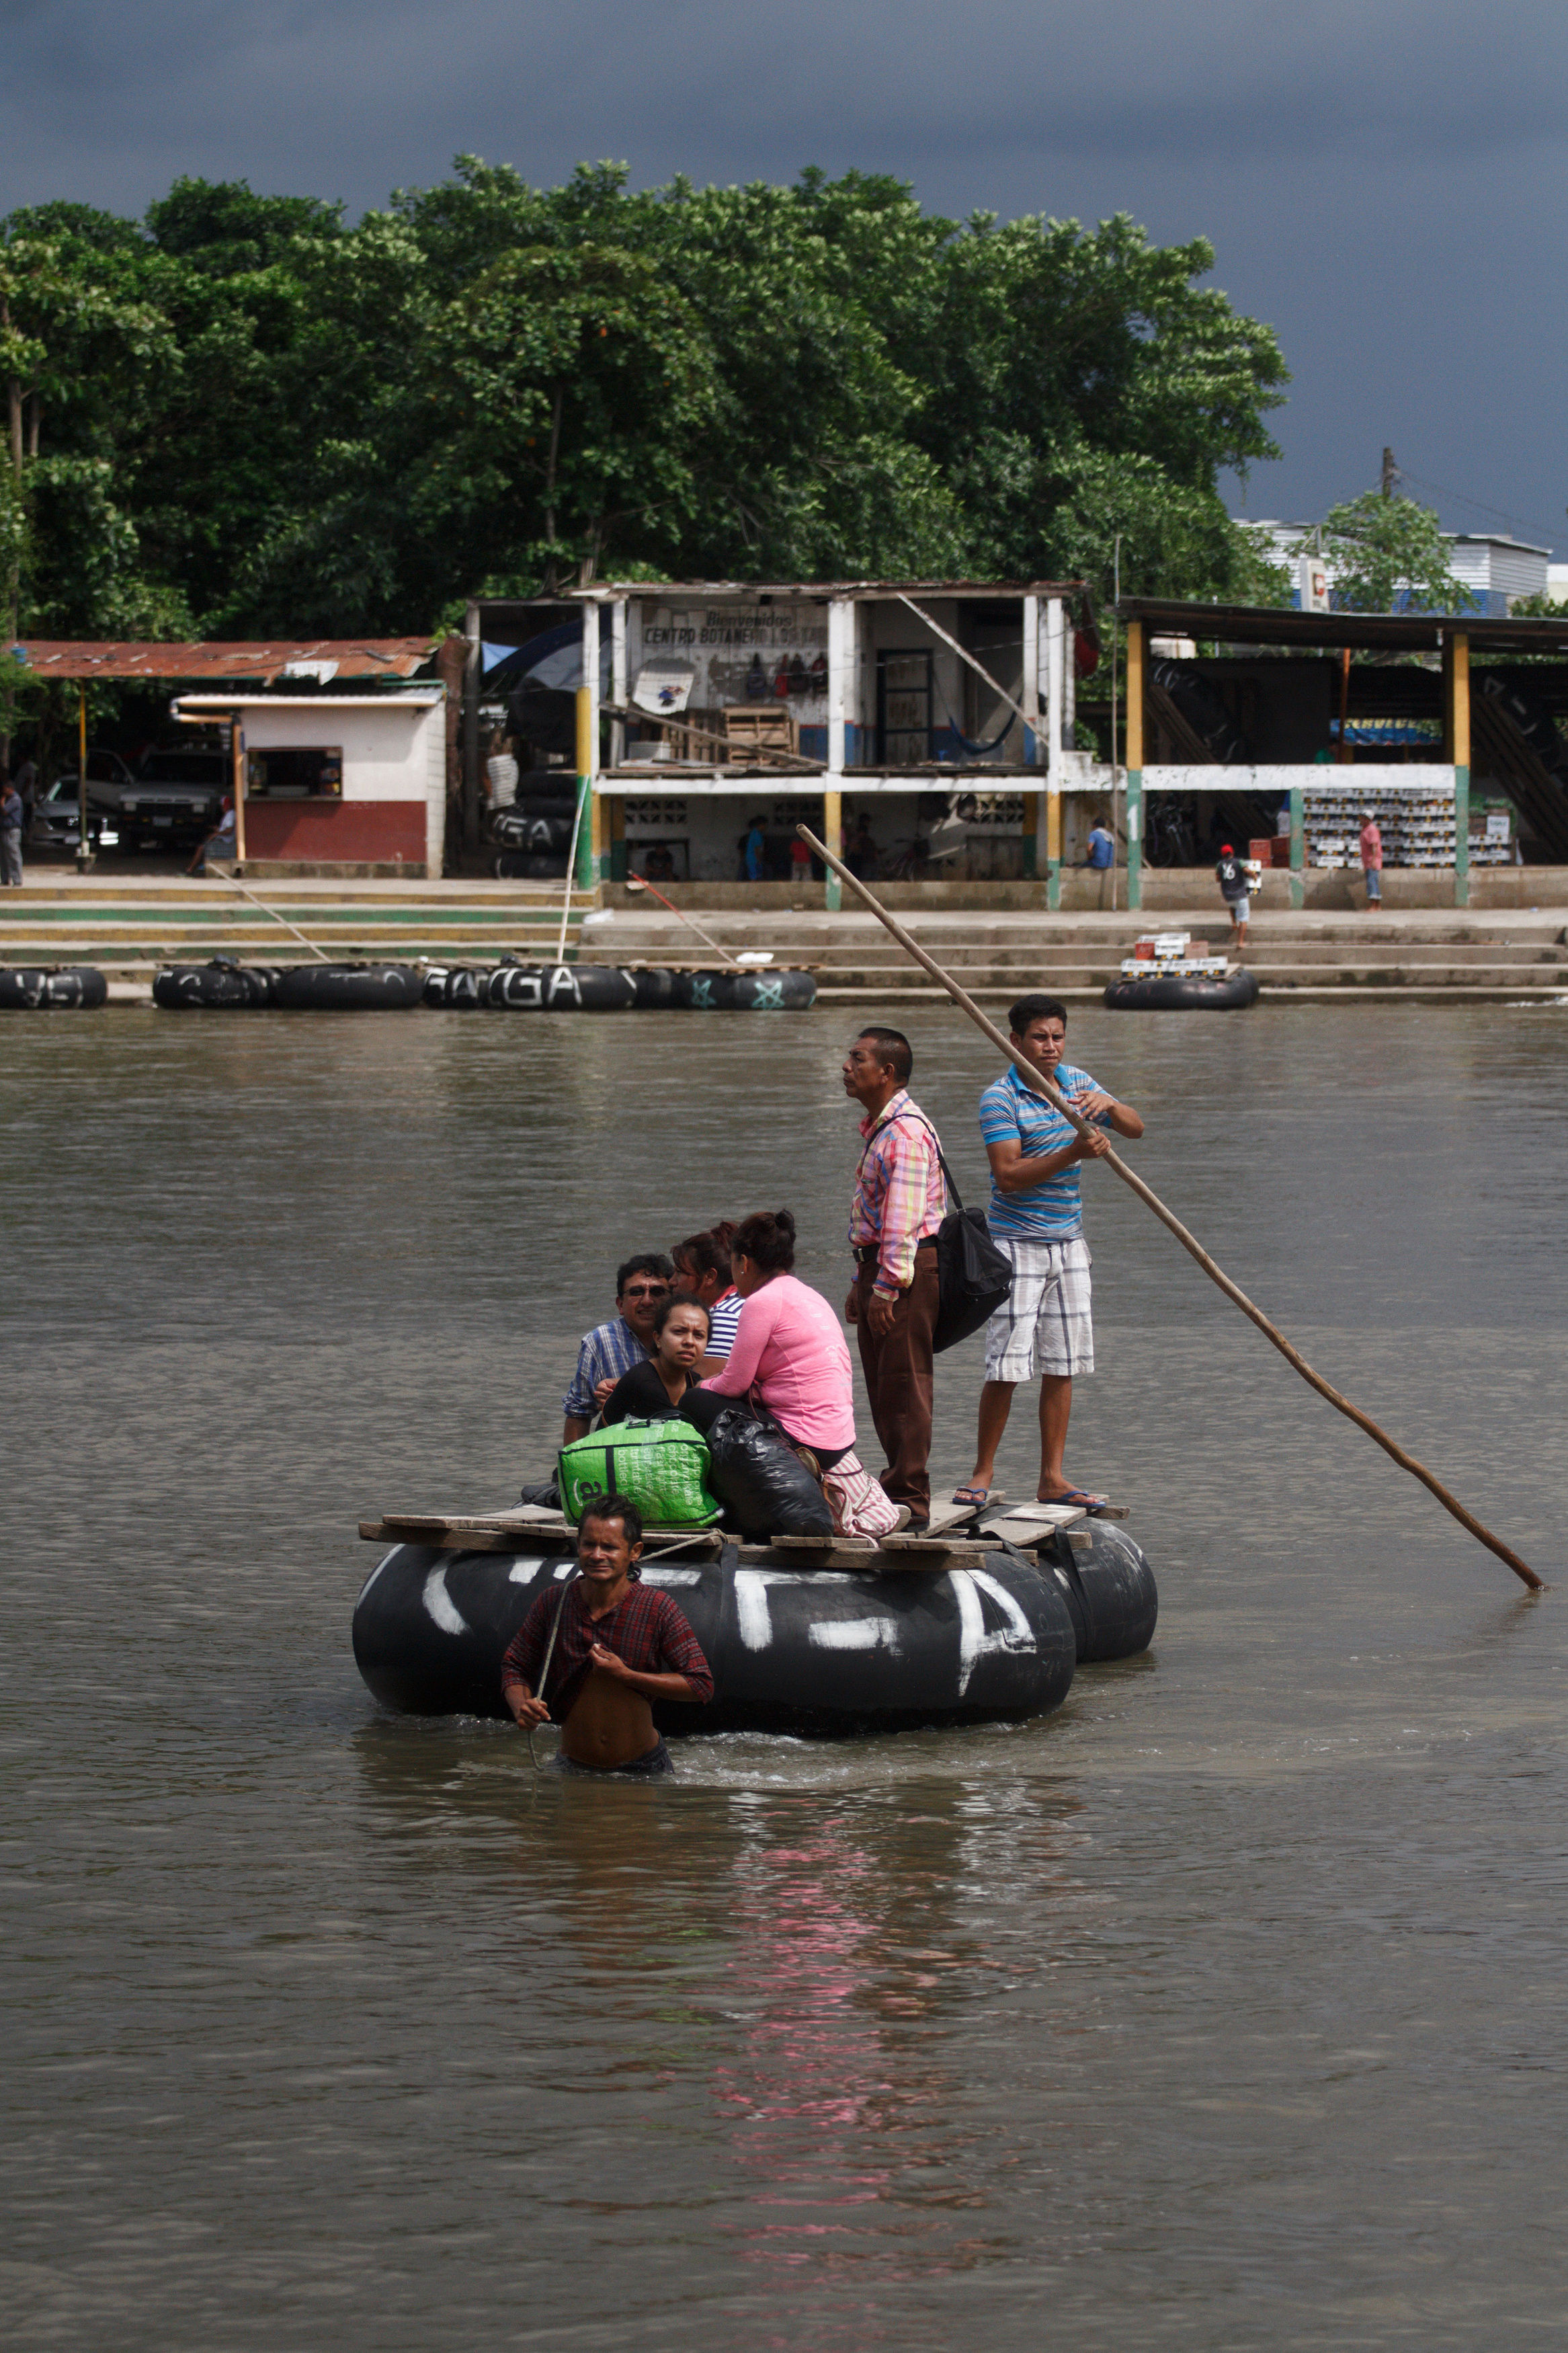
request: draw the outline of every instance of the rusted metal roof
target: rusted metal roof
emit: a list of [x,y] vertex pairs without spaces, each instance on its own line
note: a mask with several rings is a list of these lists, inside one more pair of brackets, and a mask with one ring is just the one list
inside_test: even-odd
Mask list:
[[426,637],[341,641],[152,643],[101,641],[25,641],[13,649],[26,667],[41,676],[75,681],[108,680],[189,681],[201,680],[258,680],[268,685],[279,678],[313,678],[323,683],[334,678],[409,678],[430,660],[438,639]]

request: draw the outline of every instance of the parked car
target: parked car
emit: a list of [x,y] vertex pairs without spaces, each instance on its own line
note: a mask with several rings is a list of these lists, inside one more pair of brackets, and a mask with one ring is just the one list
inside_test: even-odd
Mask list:
[[117,792],[121,837],[132,848],[191,848],[209,835],[219,820],[223,797],[232,786],[228,758],[220,751],[182,747],[147,752]]
[[[36,804],[29,839],[35,849],[56,848],[74,853],[79,846],[79,788],[76,776],[58,777]],[[92,774],[93,756],[89,752],[88,829],[89,849],[96,850],[118,848],[121,839],[118,816],[103,810],[97,801]]]

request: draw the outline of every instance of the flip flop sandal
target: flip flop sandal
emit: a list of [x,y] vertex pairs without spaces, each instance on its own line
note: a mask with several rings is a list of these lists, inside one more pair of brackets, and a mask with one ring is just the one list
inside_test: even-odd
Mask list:
[[994,1491],[979,1485],[966,1484],[956,1489],[951,1499],[953,1504],[972,1506],[976,1512],[984,1507]]
[[1107,1504],[1110,1500],[1109,1496],[1093,1494],[1077,1488],[1070,1488],[1054,1495],[1036,1497],[1037,1503],[1067,1505],[1092,1512]]

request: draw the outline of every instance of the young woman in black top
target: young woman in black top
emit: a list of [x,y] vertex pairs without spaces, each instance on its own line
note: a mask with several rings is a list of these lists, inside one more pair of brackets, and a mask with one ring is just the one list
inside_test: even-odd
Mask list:
[[698,1367],[705,1355],[709,1335],[709,1313],[700,1301],[684,1293],[674,1293],[662,1300],[653,1316],[655,1353],[621,1377],[605,1403],[602,1418],[606,1426],[630,1419],[649,1419],[670,1418],[679,1413],[683,1400],[700,1378]]

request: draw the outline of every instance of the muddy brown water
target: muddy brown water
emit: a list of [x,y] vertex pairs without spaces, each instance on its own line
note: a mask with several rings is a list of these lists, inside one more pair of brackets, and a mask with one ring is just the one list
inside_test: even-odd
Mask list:
[[[1331,1005],[1220,1018],[1073,1015],[1074,1056],[1149,1117],[1138,1164],[1321,1366],[1435,1465],[1557,1586],[1537,1602],[1286,1368],[1114,1180],[1089,1176],[1101,1369],[1080,1388],[1068,1467],[1124,1496],[1162,1584],[1161,1629],[1147,1659],[1085,1672],[1051,1721],[827,1746],[745,1736],[686,1745],[672,1790],[541,1785],[503,1726],[393,1720],[359,1685],[349,1646],[362,1510],[497,1503],[549,1459],[574,1337],[605,1309],[616,1256],[757,1206],[795,1209],[806,1278],[839,1293],[853,1130],[836,1074],[849,1013],[764,1018],[63,1015],[5,1021],[0,1305],[6,1345],[5,2043],[0,2285],[9,2341],[28,2348],[1492,2348],[1554,2342],[1568,2324],[1562,2249],[1568,1546],[1563,1428],[1568,1012]],[[922,1098],[979,1194],[973,1106],[987,1055],[955,1016],[909,1008]],[[975,1342],[940,1365],[937,1470],[965,1472],[980,1357]],[[1022,1418],[1004,1456],[1015,1494],[1034,1468]]]

